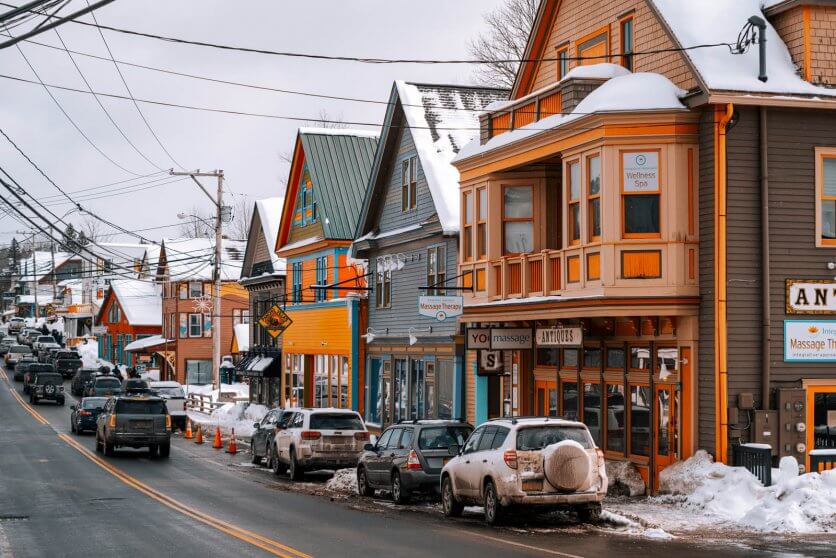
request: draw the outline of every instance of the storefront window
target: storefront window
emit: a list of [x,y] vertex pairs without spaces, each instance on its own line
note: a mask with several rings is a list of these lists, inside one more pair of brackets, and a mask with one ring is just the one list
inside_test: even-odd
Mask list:
[[606,450],[624,454],[625,414],[624,384],[607,384],[606,388],[607,394],[605,414],[606,420]]
[[203,385],[212,383],[212,360],[186,360],[186,383],[189,384]]
[[424,373],[424,361],[415,359],[417,360],[412,360],[411,389],[410,414],[409,418],[414,419],[423,419],[425,411],[425,401],[424,384],[425,380]]
[[407,419],[408,407],[408,392],[409,392],[407,359],[396,359],[394,369],[394,405],[393,422]]
[[380,384],[381,380],[381,376],[380,371],[381,363],[379,359],[370,359],[369,363],[369,374],[367,383],[368,389],[368,403],[366,411],[366,422],[373,424],[381,424],[380,421],[382,408],[381,388]]
[[292,361],[290,383],[290,391],[289,395],[290,399],[288,406],[296,407],[305,405],[304,389],[304,379],[305,371],[304,360],[304,355],[292,355]]
[[425,384],[424,388],[425,414],[425,418],[435,418],[435,362],[427,362],[425,366]]
[[537,366],[557,366],[559,363],[559,349],[545,349],[541,348],[537,350]]
[[339,369],[339,404],[340,408],[349,408],[349,387],[350,383],[349,374],[349,363],[347,357],[339,357],[340,364]]
[[669,431],[671,416],[671,393],[669,389],[657,389],[657,405],[658,415],[656,419],[657,429],[657,453],[661,456],[668,456],[670,449]]
[[649,456],[650,438],[650,388],[646,386],[642,386],[630,385],[630,392],[631,407],[630,412],[630,450],[633,455]]
[[448,420],[453,419],[453,395],[454,373],[454,363],[450,360],[439,360],[438,363],[436,383],[437,386],[438,400],[437,414],[439,419]]
[[503,193],[503,209],[504,253],[509,254],[529,253],[534,250],[533,221],[533,202],[532,187],[505,187]]
[[576,369],[578,365],[579,351],[578,349],[564,349],[563,352],[562,364],[562,368],[567,369]]
[[390,360],[385,360],[382,366],[383,372],[381,376],[381,385],[379,399],[379,404],[382,423],[384,426],[392,423],[391,400],[392,378],[392,364]]
[[600,369],[602,362],[602,351],[600,347],[584,347],[583,366],[584,368],[595,369]]
[[814,393],[813,406],[814,449],[829,449],[836,448],[836,393]]
[[669,379],[671,375],[675,374],[677,370],[678,350],[676,347],[669,347],[667,348],[659,348],[657,351],[657,360],[655,365],[659,380],[664,382]]
[[328,364],[326,355],[316,355],[315,359],[314,382],[314,398],[313,403],[314,407],[322,408],[330,406],[328,394]]
[[578,395],[578,388],[576,382],[562,382],[561,387],[561,391],[562,407],[563,411],[562,416],[568,419],[575,419],[578,415],[578,403],[577,399]]
[[583,412],[583,421],[587,426],[597,446],[602,446],[601,419],[601,391],[599,383],[584,383],[583,403],[584,407]]
[[625,365],[625,350],[622,348],[616,348],[608,347],[606,351],[606,368],[613,369],[623,370]]
[[650,350],[646,347],[630,347],[631,355],[630,368],[636,370],[650,370]]

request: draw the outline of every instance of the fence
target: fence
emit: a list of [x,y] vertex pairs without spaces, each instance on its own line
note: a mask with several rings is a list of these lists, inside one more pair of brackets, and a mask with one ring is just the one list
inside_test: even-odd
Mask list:
[[827,470],[836,469],[836,449],[830,449],[828,450],[814,450],[810,452],[810,472],[822,472]]
[[213,402],[211,395],[205,394],[188,394],[187,407],[192,410],[206,414],[211,414],[216,409],[224,405],[226,403],[220,402]]
[[733,451],[732,456],[733,466],[740,466],[744,467],[759,479],[764,486],[771,486],[772,482],[772,450],[769,446],[741,445],[732,446]]

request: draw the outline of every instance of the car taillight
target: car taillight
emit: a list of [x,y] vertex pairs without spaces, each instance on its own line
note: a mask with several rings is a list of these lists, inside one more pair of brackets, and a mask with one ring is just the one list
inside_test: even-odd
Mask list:
[[518,465],[517,454],[515,450],[508,450],[504,452],[503,457],[504,461],[509,468],[513,469],[517,469]]
[[183,410],[184,412],[187,411],[187,404],[185,400],[184,399],[183,406]]
[[420,462],[417,454],[415,450],[411,450],[408,457],[407,462],[407,469],[412,470],[421,470],[422,466]]
[[80,416],[92,416],[92,413],[88,411],[84,410],[81,410],[79,413]]
[[165,423],[166,429],[171,429],[172,424],[171,421],[171,416],[167,414],[166,413],[165,419]]
[[366,441],[370,440],[370,436],[368,432],[356,432],[354,435],[355,440],[362,441]]
[[317,431],[304,431],[300,433],[303,440],[315,440],[320,439],[321,435],[321,433]]
[[109,427],[112,428],[116,428],[116,416],[117,415],[113,414],[110,416]]

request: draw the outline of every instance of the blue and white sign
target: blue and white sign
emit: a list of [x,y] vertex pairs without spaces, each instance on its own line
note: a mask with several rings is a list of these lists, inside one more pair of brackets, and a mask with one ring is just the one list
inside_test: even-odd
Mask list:
[[457,317],[463,313],[463,297],[459,296],[420,296],[418,306],[420,315],[434,318],[441,322],[451,318]]
[[784,320],[784,342],[785,346],[784,357],[784,362],[836,362],[836,321],[812,320]]

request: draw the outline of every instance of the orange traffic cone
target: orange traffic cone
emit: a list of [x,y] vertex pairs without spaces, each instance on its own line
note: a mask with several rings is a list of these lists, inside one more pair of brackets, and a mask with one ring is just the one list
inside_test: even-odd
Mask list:
[[195,443],[198,444],[204,444],[203,440],[202,429],[200,425],[198,425],[197,428],[197,433],[195,439]]
[[231,439],[229,443],[226,452],[227,453],[235,455],[238,452],[234,429],[232,429],[231,435]]
[[194,435],[193,434],[190,418],[187,417],[186,426],[184,437],[186,439],[193,439]]
[[221,427],[217,426],[213,444],[212,447],[215,449],[222,449],[223,447],[220,428]]

